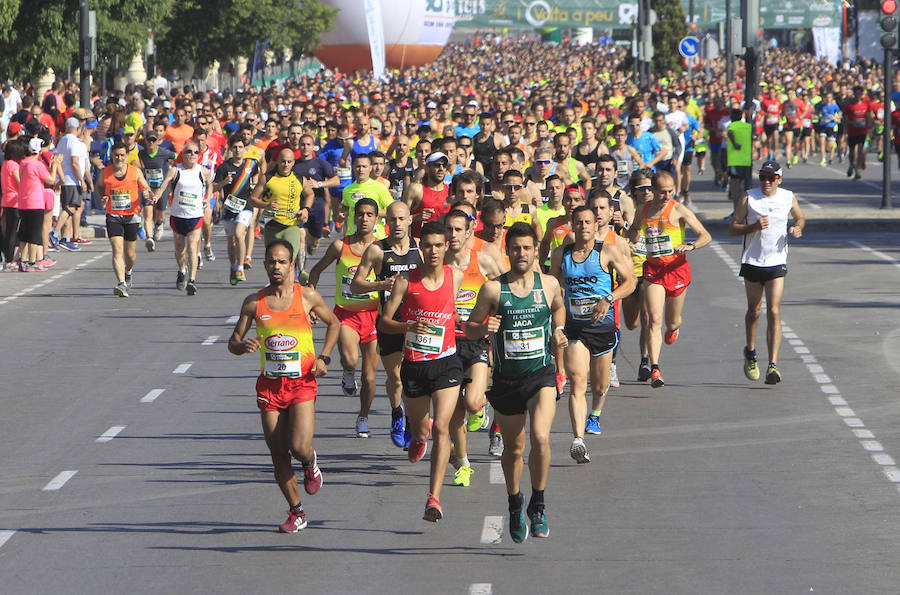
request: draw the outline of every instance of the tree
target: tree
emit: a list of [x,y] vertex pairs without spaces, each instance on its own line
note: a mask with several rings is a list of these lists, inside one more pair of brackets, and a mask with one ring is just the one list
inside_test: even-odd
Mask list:
[[[79,0],[0,0],[0,75],[4,78],[23,79],[38,76],[49,67],[60,73],[78,65],[79,21]],[[146,41],[149,29],[158,26],[169,13],[174,0],[91,0],[91,9],[97,12],[98,48],[99,56],[110,59],[117,54],[124,60],[134,56]]]
[[658,75],[663,75],[669,70],[679,73],[682,69],[681,57],[677,50],[679,41],[688,34],[686,15],[682,6],[680,0],[651,0],[651,6],[656,12],[657,20],[653,27],[653,40],[654,50],[653,67]]
[[319,0],[225,0],[182,0],[173,7],[171,16],[157,41],[160,62],[166,67],[179,67],[190,61],[197,67],[209,66],[215,60],[224,61],[231,57],[252,55],[255,42],[269,39],[271,48],[289,47],[300,53],[306,53],[317,44],[320,34],[332,27],[338,11],[325,5]]

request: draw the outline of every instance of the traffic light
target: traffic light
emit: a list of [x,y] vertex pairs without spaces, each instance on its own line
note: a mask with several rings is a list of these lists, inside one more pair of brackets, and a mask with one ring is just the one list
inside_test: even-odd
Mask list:
[[881,0],[881,10],[879,22],[882,32],[880,42],[884,49],[889,50],[894,50],[898,49],[898,21],[897,14],[898,4],[897,0]]

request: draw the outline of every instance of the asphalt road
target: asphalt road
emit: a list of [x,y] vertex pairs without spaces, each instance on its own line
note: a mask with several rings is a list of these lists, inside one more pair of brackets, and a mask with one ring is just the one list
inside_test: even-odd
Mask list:
[[[898,512],[900,477],[900,408],[895,397],[900,367],[900,234],[809,234],[792,245],[783,314],[787,332],[780,363],[785,380],[775,388],[745,380],[742,373],[744,291],[732,268],[739,255],[738,242],[717,232],[715,245],[690,256],[694,273],[680,339],[661,355],[667,387],[657,390],[636,382],[636,333],[624,332],[618,363],[623,386],[611,391],[602,417],[603,435],[586,438],[594,461],[579,467],[567,456],[570,437],[566,396],[560,401],[551,439],[553,460],[546,496],[550,538],[516,545],[508,538],[505,490],[484,431],[469,437],[475,474],[470,488],[453,487],[449,473],[442,497],[445,519],[435,526],[420,519],[427,489],[428,461],[412,464],[388,440],[389,409],[380,387],[367,440],[353,437],[357,400],[341,395],[338,362],[320,383],[315,444],[326,481],[318,495],[304,498],[310,527],[295,536],[275,533],[287,510],[272,476],[253,396],[256,356],[234,357],[224,347],[243,296],[265,283],[259,265],[238,289],[228,286],[223,236],[214,238],[219,260],[203,268],[196,298],[176,293],[170,237],[155,254],[140,251],[131,299],[115,299],[107,247],[101,240],[77,254],[64,254],[51,274],[0,274],[2,330],[0,445],[0,573],[3,593],[230,593],[294,591],[304,593],[536,593],[559,592],[660,593],[895,593],[900,579]],[[328,271],[320,288],[327,299],[334,294],[334,274]]]

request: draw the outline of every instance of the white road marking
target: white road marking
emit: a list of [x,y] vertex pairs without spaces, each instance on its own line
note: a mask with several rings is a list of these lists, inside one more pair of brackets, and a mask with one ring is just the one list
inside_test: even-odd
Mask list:
[[187,372],[193,364],[193,362],[187,362],[180,364],[173,370],[173,374],[183,374]]
[[239,319],[239,315],[235,315],[230,317],[226,320],[226,324],[231,325],[236,324]]
[[[886,478],[893,483],[900,484],[900,470],[891,456],[883,452],[884,446],[876,440],[873,432],[865,428],[865,424],[855,413],[825,372],[824,367],[816,363],[816,359],[790,327],[782,323],[782,333],[807,366],[810,373],[824,394],[829,395],[828,401],[857,439],[864,450],[870,453],[872,460],[881,467]],[[900,262],[887,255],[855,241],[850,241],[851,244],[884,260],[900,268]],[[713,249],[728,266],[730,258],[713,242]],[[900,493],[900,485],[896,486]]]
[[472,583],[469,588],[469,595],[492,595],[492,583]]
[[111,254],[107,251],[97,255],[86,261],[74,266],[74,268],[59,272],[51,277],[43,279],[35,284],[7,297],[0,301],[0,305],[8,303],[26,295],[70,273],[74,270],[80,269],[101,257]]
[[214,344],[220,336],[210,336],[202,342],[201,345],[206,346],[210,346]]
[[500,461],[494,461],[490,463],[489,483],[494,484],[504,484],[505,480],[504,475]]
[[55,491],[61,489],[70,479],[76,475],[77,470],[67,470],[61,472],[48,483],[41,491]]
[[99,437],[96,440],[96,442],[101,443],[109,442],[119,434],[127,426],[121,425],[123,426],[113,426],[111,427]]
[[798,198],[798,202],[803,203],[810,206],[810,207],[815,210],[819,210],[823,208],[819,205],[806,199],[800,197],[796,197]]
[[142,403],[151,403],[157,399],[166,389],[153,389],[146,394],[140,401]]
[[481,544],[495,544],[500,543],[503,530],[503,516],[485,516],[481,538]]
[[900,263],[896,260],[888,255],[872,248],[859,242],[850,240],[852,241],[848,242],[853,245],[882,259],[896,267],[900,268]]
[[17,532],[15,530],[0,530],[0,548]]

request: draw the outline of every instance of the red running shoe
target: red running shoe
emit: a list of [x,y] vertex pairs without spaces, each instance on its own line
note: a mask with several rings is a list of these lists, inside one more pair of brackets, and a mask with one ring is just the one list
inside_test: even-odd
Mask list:
[[286,533],[296,533],[306,528],[307,522],[305,512],[302,510],[297,511],[289,510],[289,515],[286,521],[279,526],[279,532]]
[[429,492],[426,504],[425,510],[423,515],[423,519],[430,522],[437,522],[443,518],[441,503]]
[[563,392],[567,382],[567,375],[560,373],[556,373],[556,380],[558,392],[561,395]]
[[660,370],[657,368],[652,370],[651,375],[650,382],[652,388],[659,388],[664,386],[665,384],[662,376]]
[[314,453],[314,458],[312,463],[304,468],[304,486],[305,490],[308,494],[312,495],[318,492],[324,482],[324,477],[317,463],[317,458]]
[[673,344],[677,339],[679,335],[679,330],[681,330],[677,328],[671,331],[666,331],[664,338],[664,342],[668,345]]
[[79,237],[75,237],[72,241],[77,244],[88,245],[93,243],[93,241]]
[[408,460],[413,463],[417,462],[423,458],[426,453],[427,447],[427,442],[413,439],[410,443],[408,450]]

